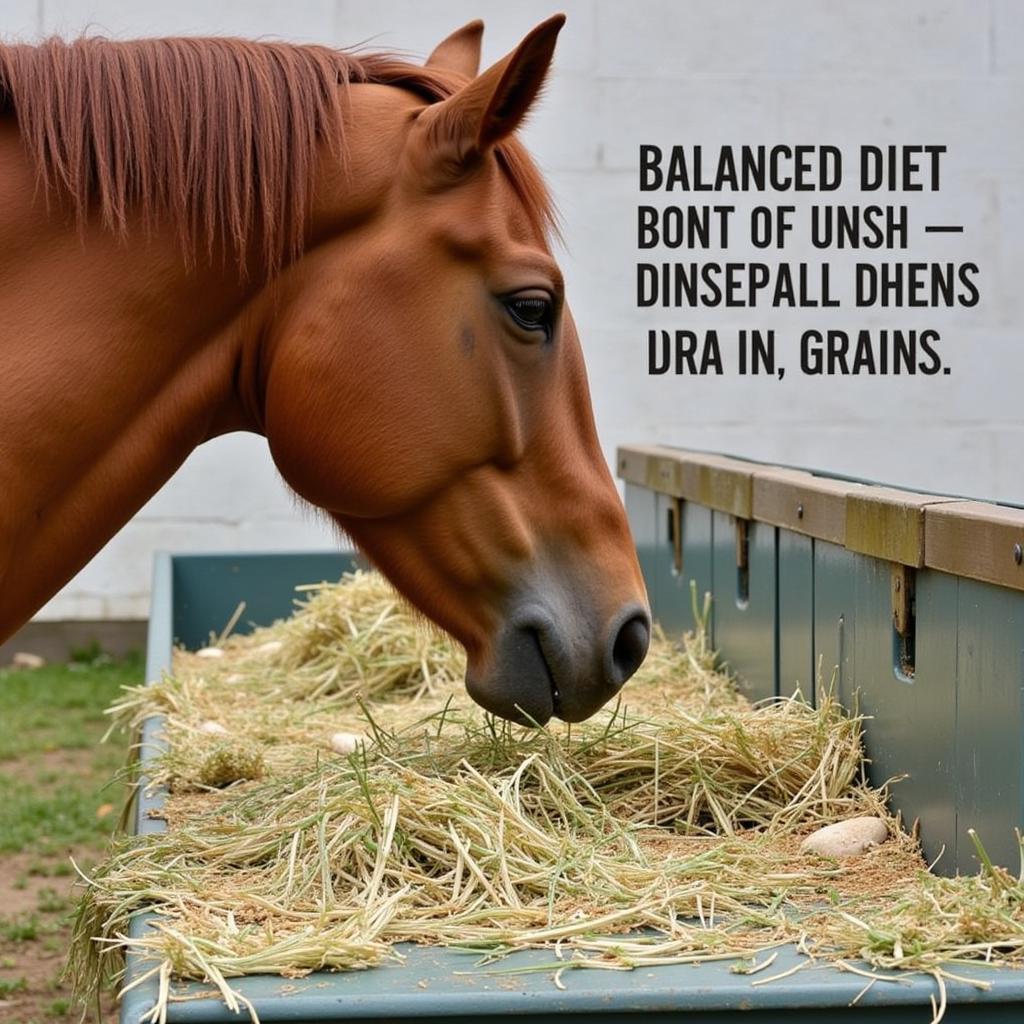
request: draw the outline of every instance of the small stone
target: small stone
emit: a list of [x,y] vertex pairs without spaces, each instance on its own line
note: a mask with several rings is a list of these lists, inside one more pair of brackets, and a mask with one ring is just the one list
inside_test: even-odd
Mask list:
[[228,735],[228,730],[222,724],[214,720],[205,720],[199,726],[200,732],[211,735]]
[[270,656],[279,652],[284,644],[279,640],[271,640],[260,645],[255,649],[255,653],[261,656]]
[[240,673],[231,673],[224,678],[225,683],[233,685],[243,682],[244,676]]
[[197,657],[208,659],[218,659],[223,657],[224,653],[223,649],[213,646],[200,649],[196,653]]
[[801,853],[813,853],[823,856],[837,858],[856,857],[885,842],[888,837],[887,825],[883,819],[871,816],[863,816],[839,822],[823,827],[804,839],[800,846]]
[[12,663],[13,668],[34,670],[44,667],[46,663],[44,658],[36,654],[28,652],[16,652],[13,656]]
[[347,732],[336,732],[330,737],[329,744],[331,749],[336,753],[342,755],[347,755],[353,753],[359,746],[365,742],[365,737],[361,735]]

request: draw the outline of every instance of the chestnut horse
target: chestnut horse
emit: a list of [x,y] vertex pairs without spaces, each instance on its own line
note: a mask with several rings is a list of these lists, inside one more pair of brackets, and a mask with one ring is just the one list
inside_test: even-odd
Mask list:
[[649,621],[645,591],[623,510],[596,436],[580,345],[548,241],[553,214],[542,178],[513,134],[541,90],[563,17],[536,26],[508,56],[478,76],[482,23],[473,22],[443,41],[422,68],[383,54],[356,55],[323,47],[192,38],[116,42],[95,38],[0,47],[0,640],[8,636],[95,554],[204,440],[238,429],[264,434],[284,480],[302,499],[324,510],[413,604],[466,647],[470,696],[498,715],[521,722],[585,719],[615,694],[647,653]]

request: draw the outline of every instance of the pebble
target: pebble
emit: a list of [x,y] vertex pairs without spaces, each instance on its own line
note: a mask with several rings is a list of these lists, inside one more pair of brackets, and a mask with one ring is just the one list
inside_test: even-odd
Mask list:
[[883,819],[871,816],[864,816],[835,823],[821,828],[803,840],[800,848],[801,852],[836,858],[856,857],[885,842],[888,836],[887,826]]
[[330,748],[336,753],[342,755],[347,755],[353,753],[359,746],[365,742],[365,737],[361,735],[347,732],[337,732],[332,734],[329,740]]
[[220,723],[214,720],[205,720],[199,725],[199,730],[204,733],[214,735],[224,735],[228,734],[228,730]]
[[282,641],[276,640],[271,640],[260,645],[255,649],[255,653],[264,656],[269,656],[278,653],[283,646]]
[[38,669],[44,667],[46,663],[44,658],[36,654],[28,652],[17,652],[13,655],[12,662],[12,667],[20,669]]
[[196,652],[197,657],[212,659],[217,659],[223,657],[224,652],[222,648],[210,646],[201,649]]

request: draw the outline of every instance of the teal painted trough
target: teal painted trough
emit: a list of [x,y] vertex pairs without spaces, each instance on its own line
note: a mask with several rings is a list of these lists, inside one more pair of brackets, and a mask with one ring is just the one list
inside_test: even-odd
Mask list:
[[[797,680],[813,700],[818,661],[828,679],[835,665],[840,696],[870,715],[866,737],[875,780],[908,774],[896,788],[896,802],[908,820],[919,818],[925,850],[946,872],[975,870],[964,829],[975,826],[996,858],[1009,863],[1013,826],[1021,824],[1024,793],[1024,570],[1014,561],[1014,537],[1024,543],[1024,512],[895,491],[737,460],[669,449],[629,448],[618,453],[630,517],[656,615],[670,632],[692,626],[689,580],[713,594],[713,640],[755,698],[790,692]],[[758,987],[724,962],[620,971],[574,971],[556,988],[550,972],[504,975],[495,969],[556,964],[550,951],[526,951],[488,968],[476,967],[473,954],[402,945],[405,963],[350,973],[318,973],[299,980],[260,975],[231,982],[254,1005],[262,1021],[468,1021],[592,1019],[608,1024],[658,1019],[727,1022],[751,1020],[906,1022],[927,1024],[937,987],[930,977],[906,977],[865,988],[865,978],[818,965]],[[246,601],[244,623],[266,624],[291,612],[295,585],[337,578],[355,562],[348,553],[251,555],[159,555],[156,559],[147,664],[149,680],[169,668],[175,642],[198,648]],[[978,966],[959,968],[958,974],[990,983],[988,991],[951,981],[947,1022],[1024,1020],[1024,972]],[[169,1022],[237,1021],[208,985],[189,984],[168,1007]],[[125,995],[121,1017],[123,1024],[140,1022],[157,1002],[153,978]],[[162,829],[159,792],[137,806],[134,826],[140,833]],[[776,975],[804,959],[786,948],[770,970]],[[153,755],[158,719],[144,727],[143,760]],[[149,926],[142,915],[132,924],[135,935]],[[128,982],[143,969],[131,956]]]
[[975,873],[977,864],[967,828],[976,829],[992,859],[1015,873],[1021,868],[1014,829],[1024,827],[1024,509],[902,490],[698,452],[640,447],[620,449],[617,467],[626,481],[626,504],[655,614],[669,632],[692,628],[690,581],[713,594],[711,639],[753,699],[791,694],[797,683],[813,701],[819,677],[834,684],[844,705],[866,714],[865,743],[874,784],[905,775],[893,790],[893,803],[908,824],[918,820],[924,853],[939,874]]

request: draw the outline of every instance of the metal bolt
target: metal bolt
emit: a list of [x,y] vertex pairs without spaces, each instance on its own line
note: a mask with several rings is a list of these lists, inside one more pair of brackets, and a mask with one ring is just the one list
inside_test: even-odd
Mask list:
[[1015,563],[1019,566],[1024,562],[1024,547],[1022,547],[1021,543],[1014,544],[1013,554]]
[[894,588],[896,592],[899,592],[901,588],[901,582],[899,577],[897,576],[894,581]]
[[797,511],[796,509],[798,519],[802,519],[804,516],[804,507],[802,503],[797,505]]

